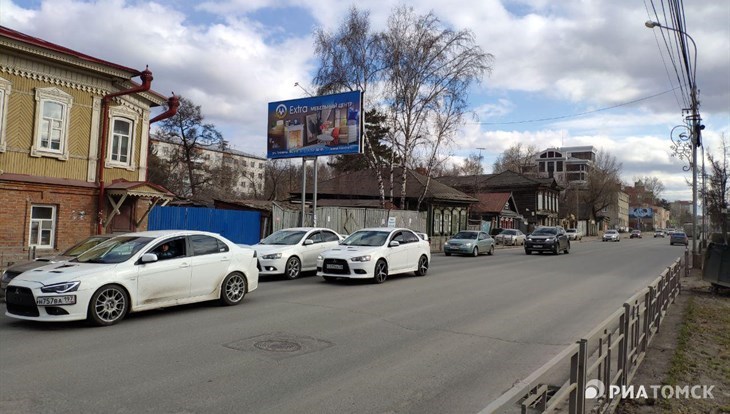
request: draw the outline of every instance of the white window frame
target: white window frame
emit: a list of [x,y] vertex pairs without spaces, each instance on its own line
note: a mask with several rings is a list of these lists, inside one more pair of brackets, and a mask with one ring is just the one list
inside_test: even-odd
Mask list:
[[[131,164],[132,158],[131,160],[132,149],[131,144],[133,144],[134,129],[135,125],[133,120],[123,117],[113,117],[110,122],[110,136],[108,144],[109,146],[109,163],[114,165],[127,166]],[[128,124],[129,128],[129,134],[125,136],[123,135],[119,135],[120,140],[126,138],[127,140],[127,151],[123,154],[121,150],[122,145],[120,141],[118,142],[114,140],[118,137],[115,131],[115,124],[118,122],[122,122]],[[122,156],[126,157],[126,161],[121,160]]]
[[[73,104],[73,97],[69,94],[57,88],[37,88],[35,95],[36,106],[35,117],[34,143],[31,152],[31,156],[38,157],[51,157],[66,161],[69,157],[69,133],[70,115]],[[50,102],[58,104],[62,106],[62,116],[60,130],[60,135],[59,150],[41,147],[44,118],[43,120],[43,107],[46,102]]]
[[7,115],[9,97],[11,92],[11,82],[3,78],[0,78],[0,152],[5,152],[7,144],[6,135],[6,126],[8,118]]
[[[30,221],[28,231],[28,243],[29,247],[33,247],[45,249],[50,249],[54,248],[55,242],[55,237],[57,214],[57,206],[53,205],[36,204],[32,204],[30,211]],[[33,219],[33,208],[50,208],[52,212],[51,219]],[[42,222],[48,222],[49,220],[51,224],[51,229],[49,240],[49,244],[39,244],[42,239],[40,232],[42,228]],[[39,225],[36,243],[32,243],[33,226],[36,222]]]
[[[105,159],[105,167],[110,168],[123,168],[132,171],[136,170],[137,163],[136,158],[136,144],[138,140],[137,131],[140,120],[140,115],[131,109],[121,106],[111,107],[109,113],[107,139],[107,145]],[[130,140],[128,146],[128,157],[127,162],[122,162],[112,159],[114,148],[114,122],[117,120],[126,121],[131,123],[130,136]]]

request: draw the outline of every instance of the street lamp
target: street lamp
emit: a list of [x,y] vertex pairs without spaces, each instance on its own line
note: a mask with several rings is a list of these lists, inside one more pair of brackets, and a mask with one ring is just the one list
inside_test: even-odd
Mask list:
[[[691,163],[693,179],[692,182],[693,210],[692,235],[692,247],[693,267],[700,267],[700,259],[697,253],[698,222],[697,179],[697,148],[701,142],[700,132],[704,127],[700,125],[699,106],[697,98],[696,77],[697,55],[697,48],[694,39],[684,31],[663,25],[657,22],[651,21],[646,21],[645,26],[651,29],[657,27],[675,32],[685,36],[691,41],[694,49],[694,57],[691,75],[689,72],[689,67],[687,67],[687,76],[689,80],[691,104],[691,115],[687,117],[687,121],[691,121],[691,126],[690,131],[692,151],[692,159]],[[681,41],[682,47],[685,42]],[[688,62],[685,61],[685,67]]]

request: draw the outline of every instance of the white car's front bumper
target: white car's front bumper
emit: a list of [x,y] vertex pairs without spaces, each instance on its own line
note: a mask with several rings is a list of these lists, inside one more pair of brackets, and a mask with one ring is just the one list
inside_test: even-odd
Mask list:
[[[374,273],[375,261],[371,260],[366,262],[354,261],[342,259],[326,259],[317,261],[317,276],[337,277],[359,279],[374,278]],[[342,268],[333,268],[332,266],[342,266]]]
[[258,275],[280,275],[285,273],[285,267],[289,256],[283,257],[276,259],[264,259],[259,256],[259,264],[261,268]]
[[[41,292],[42,284],[35,282],[16,280],[6,289],[6,315],[12,318],[46,322],[86,320],[89,301],[94,291],[87,289],[61,294]],[[70,305],[61,305],[43,306],[35,304],[38,297],[60,297],[63,296],[74,296],[77,303]]]

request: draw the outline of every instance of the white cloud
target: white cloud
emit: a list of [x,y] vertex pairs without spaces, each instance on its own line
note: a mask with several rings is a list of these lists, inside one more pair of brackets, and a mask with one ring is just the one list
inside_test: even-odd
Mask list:
[[[499,154],[516,143],[542,148],[564,145],[596,145],[610,150],[624,165],[627,175],[655,172],[674,195],[690,194],[683,184],[682,162],[669,156],[669,130],[683,121],[682,104],[670,93],[624,107],[549,122],[506,125],[486,124],[504,119],[532,119],[590,111],[657,94],[677,86],[671,66],[668,77],[660,52],[667,58],[659,29],[648,30],[642,23],[649,18],[645,6],[634,0],[599,1],[487,0],[476,3],[472,0],[425,0],[413,5],[420,14],[432,10],[443,22],[457,29],[470,28],[484,51],[495,54],[494,72],[472,93],[473,110],[484,124],[466,123],[453,145],[458,157],[484,147],[485,165],[490,165]],[[293,83],[308,85],[315,67],[311,34],[291,34],[290,27],[315,24],[336,31],[352,3],[337,1],[250,0],[204,1],[195,6],[171,0],[144,2],[132,0],[43,0],[40,8],[9,0],[0,0],[0,24],[11,28],[111,62],[140,69],[148,64],[155,77],[152,88],[164,94],[174,91],[201,105],[207,121],[215,124],[238,149],[263,154],[267,102],[305,96]],[[686,27],[698,44],[697,75],[707,148],[718,145],[722,132],[730,138],[730,77],[726,74],[730,63],[730,1],[695,0],[686,11]],[[389,0],[374,0],[358,7],[369,9],[373,29],[382,30],[395,3]],[[295,8],[303,17],[280,25],[269,25],[261,15],[286,13]],[[551,102],[551,108],[542,108],[534,102]],[[489,94],[494,101],[486,102],[482,97]]]

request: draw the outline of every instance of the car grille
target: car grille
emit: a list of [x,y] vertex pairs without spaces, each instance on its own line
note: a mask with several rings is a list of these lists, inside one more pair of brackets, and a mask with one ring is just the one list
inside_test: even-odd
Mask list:
[[6,301],[7,311],[12,314],[23,316],[35,317],[39,317],[39,310],[35,303],[35,299],[30,288],[12,286],[7,288],[6,293]]
[[[350,273],[349,267],[347,261],[342,259],[325,259],[323,262],[323,272],[330,274],[341,274],[345,275]],[[341,265],[343,269],[332,269],[327,267],[330,265]]]

